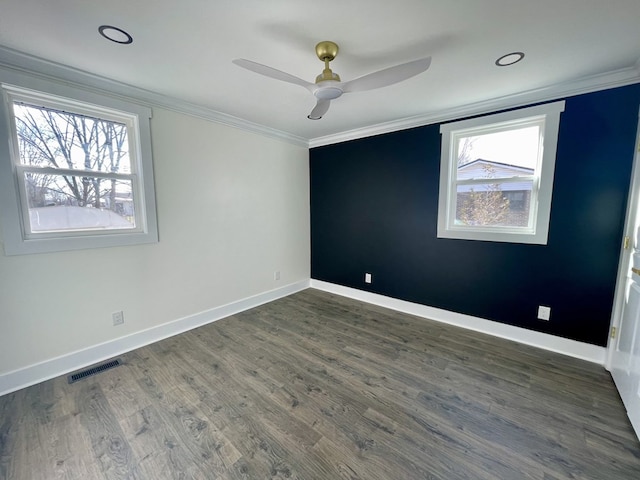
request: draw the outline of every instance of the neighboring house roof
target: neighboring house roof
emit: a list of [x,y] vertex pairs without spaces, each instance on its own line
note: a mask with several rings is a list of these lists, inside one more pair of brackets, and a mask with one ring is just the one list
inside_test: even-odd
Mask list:
[[[534,173],[534,169],[516,165],[499,162],[479,158],[463,165],[458,167],[458,172],[465,170],[471,170],[477,168],[481,168],[485,166],[493,167],[496,171],[501,170],[506,170],[521,175],[529,175]],[[503,176],[497,174],[497,171],[495,176]]]
[[[518,176],[532,175],[535,169],[482,159],[477,159],[458,167],[457,180],[480,179],[487,178],[487,187],[480,185],[471,186],[469,185],[458,185],[457,192],[480,191],[492,190],[489,186],[494,178],[506,178]],[[532,187],[531,182],[526,181],[522,182],[509,182],[500,184],[500,190],[505,191],[530,191]],[[487,170],[491,168],[489,176]]]

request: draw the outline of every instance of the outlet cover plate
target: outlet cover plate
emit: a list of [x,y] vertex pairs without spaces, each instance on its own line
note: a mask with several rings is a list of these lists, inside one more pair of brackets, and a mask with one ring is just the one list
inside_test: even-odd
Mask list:
[[117,311],[119,312],[114,312],[112,315],[113,325],[115,326],[120,325],[124,323],[124,316],[123,311]]
[[538,319],[548,321],[550,320],[551,308],[546,306],[539,306],[538,309]]

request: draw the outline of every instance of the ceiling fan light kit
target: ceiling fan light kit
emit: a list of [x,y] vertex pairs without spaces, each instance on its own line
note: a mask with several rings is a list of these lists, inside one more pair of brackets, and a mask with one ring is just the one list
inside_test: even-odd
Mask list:
[[370,90],[394,84],[415,76],[427,70],[430,65],[431,57],[427,57],[368,74],[350,81],[342,82],[339,75],[333,72],[330,67],[330,62],[335,59],[339,51],[338,45],[331,41],[322,41],[315,46],[316,54],[320,60],[324,62],[325,67],[321,74],[317,76],[313,84],[295,76],[267,66],[245,59],[238,59],[232,60],[235,64],[249,70],[271,78],[302,86],[311,92],[317,99],[316,105],[307,117],[312,120],[320,120],[328,110],[331,101],[347,93]]

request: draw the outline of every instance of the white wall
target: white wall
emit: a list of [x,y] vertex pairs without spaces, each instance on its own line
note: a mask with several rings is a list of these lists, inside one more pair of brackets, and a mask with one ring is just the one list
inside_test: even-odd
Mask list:
[[[152,137],[160,243],[149,245],[6,257],[0,253],[0,375],[214,308],[293,283],[310,279],[308,149],[160,108],[153,108]],[[112,327],[111,313],[124,310],[125,325]],[[281,280],[273,281],[274,270],[281,271]]]

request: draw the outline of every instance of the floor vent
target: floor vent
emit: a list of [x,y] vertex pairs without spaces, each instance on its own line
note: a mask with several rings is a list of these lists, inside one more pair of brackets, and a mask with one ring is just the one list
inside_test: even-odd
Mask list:
[[87,377],[92,376],[109,369],[114,368],[122,364],[122,362],[119,358],[115,360],[111,360],[103,363],[70,375],[68,377],[68,381],[70,384],[80,380]]

